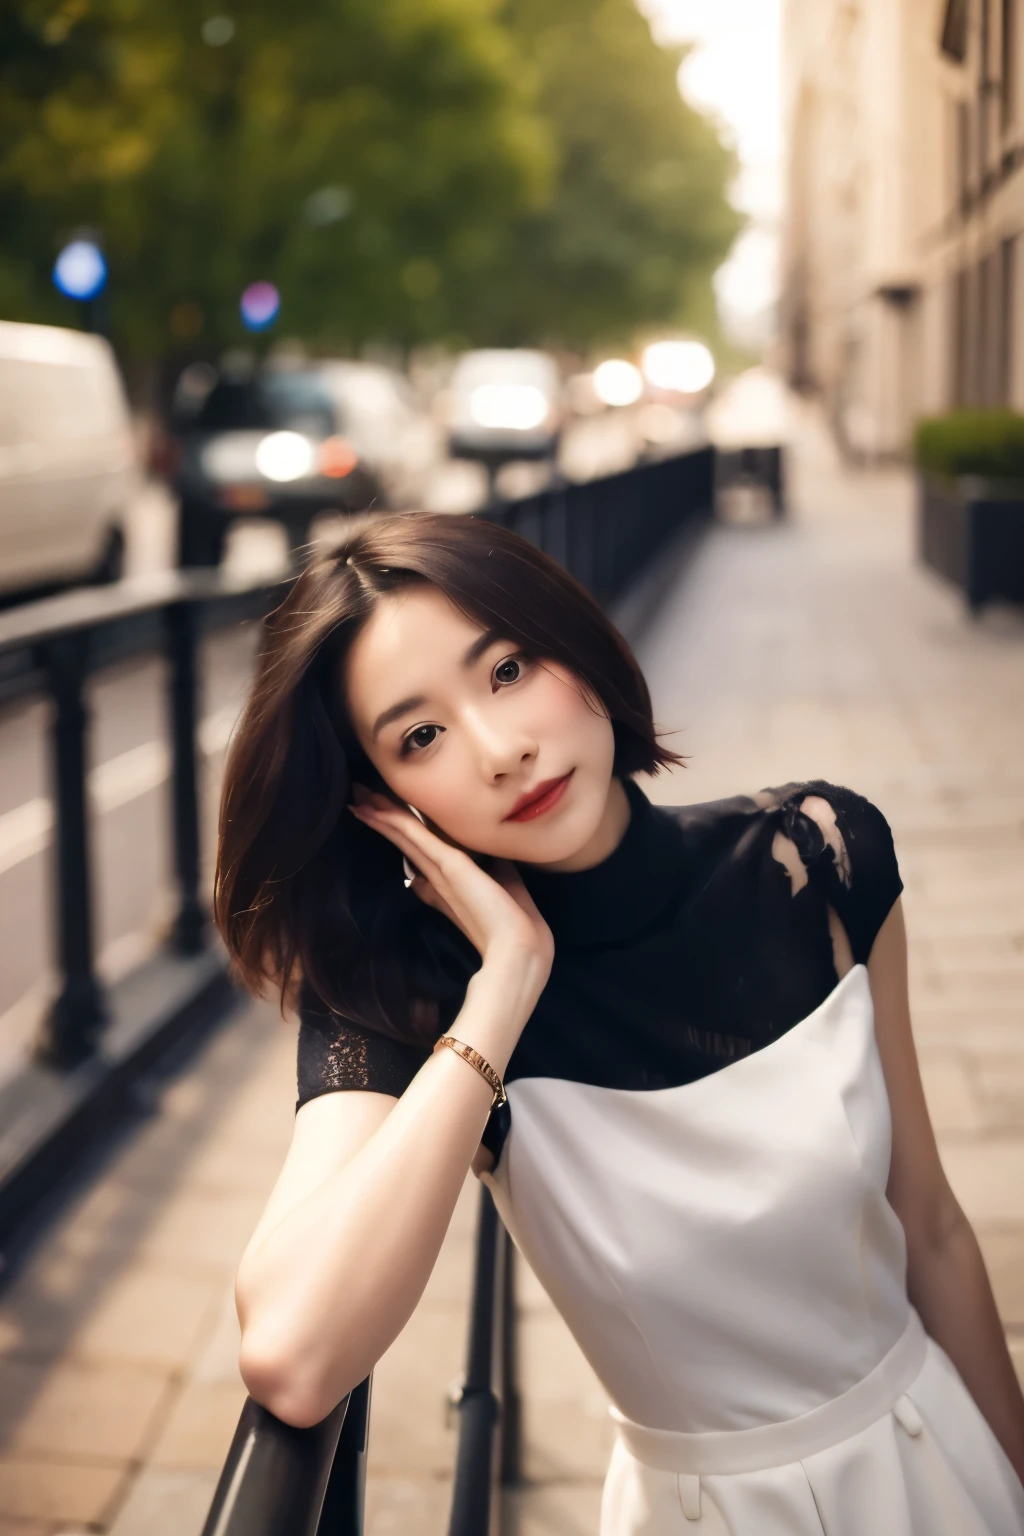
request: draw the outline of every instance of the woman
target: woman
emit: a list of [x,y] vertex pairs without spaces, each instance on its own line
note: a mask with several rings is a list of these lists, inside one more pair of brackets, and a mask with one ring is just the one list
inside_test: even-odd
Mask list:
[[900,879],[885,818],[861,796],[817,781],[675,810],[654,807],[632,778],[681,759],[656,739],[647,687],[624,642],[584,590],[524,540],[481,521],[414,514],[375,520],[307,568],[270,621],[250,700],[231,748],[223,802],[215,910],[242,978],[300,1008],[299,1101],[292,1149],[237,1273],[242,1373],[252,1395],[292,1425],[315,1424],[369,1371],[409,1318],[427,1281],[469,1166],[488,1182],[504,1219],[608,1390],[619,1432],[603,1500],[601,1536],[658,1536],[692,1528],[735,1536],[1019,1536],[1024,1530],[1024,1408],[976,1241],[943,1176],[925,1106],[910,1031]]

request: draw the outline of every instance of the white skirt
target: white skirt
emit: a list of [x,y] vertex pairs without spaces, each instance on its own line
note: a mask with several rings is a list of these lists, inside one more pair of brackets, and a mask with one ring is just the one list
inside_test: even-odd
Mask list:
[[603,1493],[600,1536],[775,1536],[1024,1536],[1024,1487],[947,1355],[925,1333],[915,1313],[905,1334],[873,1372],[850,1391],[797,1420],[732,1433],[680,1434],[637,1425],[613,1410],[618,1435]]

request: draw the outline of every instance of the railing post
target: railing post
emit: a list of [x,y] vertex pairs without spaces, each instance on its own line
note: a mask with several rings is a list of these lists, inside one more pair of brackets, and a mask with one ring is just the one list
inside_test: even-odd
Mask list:
[[361,1536],[361,1527],[322,1524],[328,1485],[353,1394],[337,1405],[319,1424],[304,1430],[284,1424],[250,1398],[245,1403],[202,1530],[202,1536],[321,1536]]
[[364,1525],[365,1490],[372,1377],[368,1377],[353,1390],[332,1465],[315,1536],[362,1536]]
[[498,1216],[489,1192],[482,1188],[479,1211],[474,1284],[471,1307],[467,1369],[458,1405],[459,1434],[448,1536],[484,1536],[489,1531],[492,1501],[494,1497],[495,1433],[500,1407],[493,1387],[494,1317],[497,1262]]
[[91,1054],[108,1013],[93,964],[92,898],[88,849],[88,813],[86,801],[86,736],[88,715],[83,693],[88,663],[88,638],[78,633],[56,637],[41,647],[54,709],[51,730],[51,772],[55,822],[54,859],[57,890],[56,957],[63,982],[49,1013],[36,1052],[38,1059],[61,1068],[71,1067]]
[[516,1282],[516,1251],[509,1232],[503,1228],[499,1238],[502,1254],[501,1339],[501,1370],[500,1387],[501,1409],[500,1434],[500,1480],[503,1487],[518,1486],[522,1481],[522,1436],[521,1399],[518,1382],[518,1324]]
[[171,946],[181,955],[195,955],[203,950],[207,918],[199,899],[199,816],[196,738],[198,718],[197,637],[198,612],[196,603],[181,602],[170,605],[166,611],[169,670],[169,709],[172,758],[171,788],[173,869],[178,891],[178,905],[171,936]]

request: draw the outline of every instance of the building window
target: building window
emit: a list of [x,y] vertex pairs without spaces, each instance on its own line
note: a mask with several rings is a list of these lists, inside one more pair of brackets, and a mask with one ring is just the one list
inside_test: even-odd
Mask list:
[[973,403],[970,374],[971,370],[971,285],[969,269],[963,268],[955,274],[953,293],[953,400],[954,406],[963,407]]
[[980,22],[979,65],[977,76],[977,129],[978,173],[981,187],[984,192],[990,167],[989,162],[992,120],[990,105],[992,90],[992,9],[991,0],[981,0]]
[[1001,320],[1002,303],[1001,286],[1002,270],[998,251],[991,251],[978,265],[977,315],[979,328],[977,341],[978,385],[979,403],[986,407],[995,407],[1000,403],[1001,341]]
[[966,60],[968,31],[968,0],[947,0],[940,41],[941,50],[956,63],[962,64]]
[[956,177],[957,199],[960,209],[965,211],[970,199],[972,162],[971,157],[971,107],[969,101],[961,100],[956,103]]
[[1000,252],[1000,310],[998,339],[999,365],[999,403],[1005,406],[1013,405],[1014,361],[1014,338],[1016,326],[1017,293],[1016,270],[1016,236],[1002,241]]
[[1017,74],[1016,50],[1017,46],[1017,0],[1002,0],[1000,63],[1000,106],[1001,124],[1004,131],[1012,126],[1016,120]]

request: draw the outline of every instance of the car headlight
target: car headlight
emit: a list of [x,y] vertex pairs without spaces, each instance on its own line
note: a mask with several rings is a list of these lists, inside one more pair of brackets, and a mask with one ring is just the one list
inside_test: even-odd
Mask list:
[[225,483],[252,480],[254,473],[254,434],[245,432],[229,433],[213,438],[202,447],[200,459],[202,471],[214,482]]
[[534,385],[512,384],[486,384],[473,389],[468,400],[468,410],[473,421],[479,426],[491,429],[506,429],[527,431],[537,428],[545,422],[549,413],[549,402],[543,391]]
[[314,469],[316,462],[316,446],[311,440],[298,432],[283,430],[270,433],[261,439],[256,448],[255,455],[256,468],[264,478],[279,483],[291,482],[309,475]]

